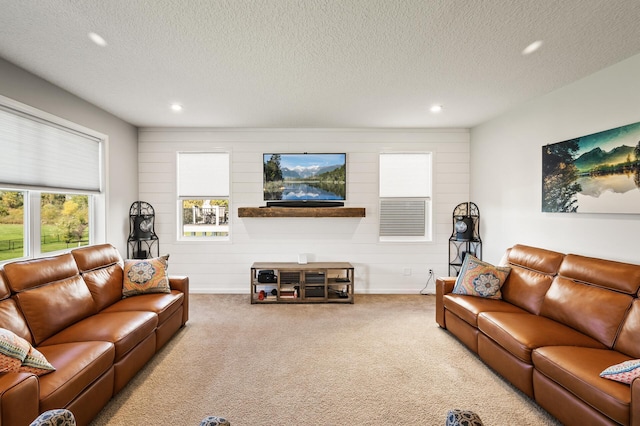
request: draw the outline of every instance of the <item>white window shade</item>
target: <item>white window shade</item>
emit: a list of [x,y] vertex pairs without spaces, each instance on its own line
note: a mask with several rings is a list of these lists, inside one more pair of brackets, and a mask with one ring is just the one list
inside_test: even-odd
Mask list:
[[77,190],[101,192],[101,140],[96,137],[4,106],[0,106],[0,183],[36,187]]
[[380,155],[380,193],[380,197],[431,197],[431,153],[384,153]]
[[428,241],[431,237],[431,214],[432,158],[431,153],[381,153],[379,159],[380,163],[380,194],[380,221],[379,236],[381,241]]
[[178,196],[199,198],[208,197],[228,197],[230,192],[229,177],[229,153],[194,152],[178,152]]

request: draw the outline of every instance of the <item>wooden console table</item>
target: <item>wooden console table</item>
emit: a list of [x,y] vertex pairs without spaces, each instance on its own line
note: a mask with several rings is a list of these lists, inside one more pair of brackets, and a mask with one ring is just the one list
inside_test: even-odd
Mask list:
[[251,268],[251,284],[250,295],[252,304],[269,303],[354,303],[354,267],[348,262],[315,262],[304,264],[281,262],[255,262]]

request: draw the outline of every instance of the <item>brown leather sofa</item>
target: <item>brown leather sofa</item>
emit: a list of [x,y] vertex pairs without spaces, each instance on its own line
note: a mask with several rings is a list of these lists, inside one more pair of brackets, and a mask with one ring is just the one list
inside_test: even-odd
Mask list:
[[187,322],[189,313],[189,277],[169,277],[171,293],[144,294],[122,299],[123,260],[113,245],[105,244],[74,249],[70,253],[44,258],[6,263],[0,270],[0,327],[11,331],[31,343],[57,370],[41,376],[23,372],[0,372],[0,424],[13,426],[28,425],[40,414],[48,410],[63,408],[72,411],[79,425],[87,425],[116,393],[120,391],[171,337]]
[[447,329],[494,370],[566,425],[625,425],[640,426],[640,378],[629,385],[600,377],[600,373],[608,367],[626,361],[640,358],[640,266],[571,254],[564,254],[539,248],[517,245],[507,250],[500,264],[511,266],[511,271],[502,288],[502,300],[452,293],[456,277],[439,278],[436,283],[436,320],[440,327]]

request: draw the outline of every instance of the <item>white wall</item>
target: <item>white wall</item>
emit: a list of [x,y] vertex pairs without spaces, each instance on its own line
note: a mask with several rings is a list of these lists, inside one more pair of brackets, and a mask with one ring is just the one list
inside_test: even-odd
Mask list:
[[[306,130],[284,129],[226,130],[204,129],[141,129],[139,135],[139,166],[140,200],[149,202],[156,210],[156,229],[160,244],[160,254],[170,253],[170,273],[189,275],[192,292],[235,293],[249,293],[250,264],[257,261],[297,261],[297,253],[307,253],[310,261],[349,261],[356,267],[355,293],[417,293],[426,285],[428,268],[434,269],[435,275],[448,275],[448,240],[452,231],[451,211],[458,203],[467,201],[469,190],[469,134],[467,130]],[[347,152],[347,206],[366,208],[366,218],[238,218],[238,207],[257,207],[265,204],[262,198],[262,155],[266,152]],[[378,243],[378,154],[385,150],[406,151],[429,151],[434,153],[434,243]],[[205,151],[218,149],[230,151],[232,159],[231,226],[231,242],[176,242],[176,151]],[[405,269],[411,269],[411,275],[405,275]],[[434,291],[432,281],[428,290]]]
[[566,253],[573,253],[640,264],[640,254],[637,243],[640,232],[640,215],[541,213],[542,146],[640,121],[640,92],[637,79],[640,74],[640,54],[554,92],[531,101],[491,121],[471,130],[471,200],[477,203],[480,209],[484,259],[491,262],[498,262],[506,248],[518,243],[547,248]]
[[137,129],[126,122],[54,85],[0,58],[0,94],[14,100],[70,121],[108,136],[106,166],[106,207],[107,211],[106,224],[106,241],[115,245],[124,256],[126,252],[126,240],[129,231],[128,224],[129,206],[138,198],[137,151]]

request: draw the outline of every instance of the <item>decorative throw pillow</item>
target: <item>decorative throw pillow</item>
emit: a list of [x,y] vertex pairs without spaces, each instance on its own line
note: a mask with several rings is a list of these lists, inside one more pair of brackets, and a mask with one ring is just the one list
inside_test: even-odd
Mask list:
[[0,372],[5,372],[18,371],[28,353],[31,346],[27,341],[8,330],[0,328]]
[[473,255],[467,254],[464,260],[453,290],[454,294],[472,295],[486,298],[501,299],[501,288],[510,272],[511,267],[498,267],[482,261],[478,259]]
[[0,328],[0,372],[30,372],[39,376],[56,370],[37,349],[33,348],[29,342],[9,330]]
[[166,271],[168,267],[168,254],[157,258],[136,260],[125,260],[124,269],[123,292],[123,297],[135,296],[136,295],[154,293],[170,293],[169,279]]
[[635,378],[640,377],[640,359],[636,359],[623,362],[609,367],[600,373],[600,377],[628,384],[631,384]]
[[31,347],[29,352],[25,358],[19,370],[19,371],[24,372],[29,372],[41,376],[56,370],[47,360],[42,353],[35,348]]

